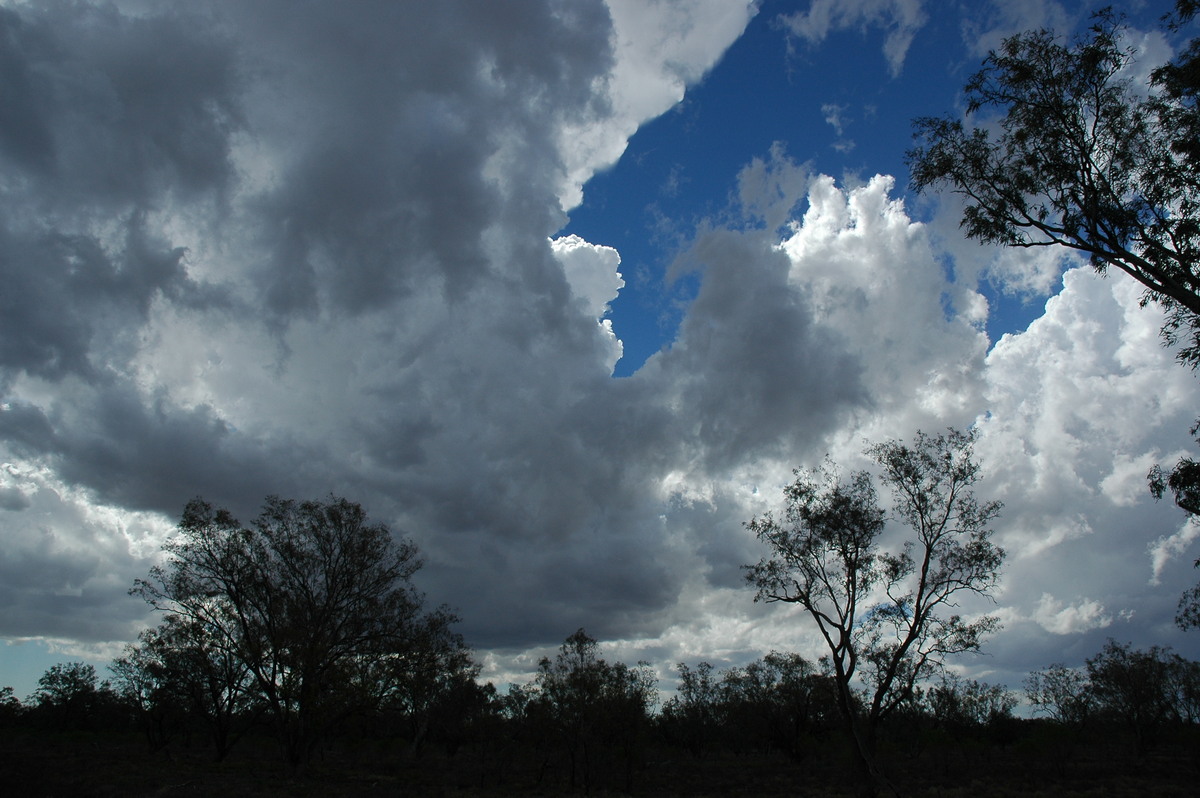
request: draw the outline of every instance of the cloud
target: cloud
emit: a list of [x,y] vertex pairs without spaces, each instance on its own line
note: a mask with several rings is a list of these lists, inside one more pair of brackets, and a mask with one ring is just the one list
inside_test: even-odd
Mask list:
[[627,141],[642,123],[659,115],[683,100],[686,87],[699,81],[740,34],[758,10],[757,0],[703,0],[699,1],[665,0],[649,3],[638,0],[609,0],[613,34],[613,68],[602,80],[604,112],[563,126],[558,140],[566,163],[566,178],[559,192],[563,209],[570,210],[582,201],[582,186],[591,175],[615,164],[625,149]]
[[1033,619],[1047,631],[1057,635],[1068,635],[1090,630],[1106,628],[1112,624],[1113,619],[1099,602],[1085,598],[1073,605],[1065,605],[1048,593],[1043,593],[1034,612]]
[[[0,635],[102,646],[130,639],[147,615],[126,588],[149,568],[183,503],[198,494],[249,522],[263,497],[344,495],[417,542],[428,561],[418,586],[461,611],[468,640],[487,653],[491,674],[512,674],[579,626],[630,651],[737,661],[775,648],[820,653],[811,631],[788,609],[753,604],[739,568],[762,554],[741,523],[775,504],[792,468],[830,455],[850,469],[863,465],[863,442],[976,423],[987,493],[1008,503],[997,533],[1012,552],[1000,608],[1014,618],[1033,618],[1046,587],[1161,621],[1193,574],[1179,556],[1163,560],[1160,586],[1149,587],[1150,543],[1179,530],[1179,512],[1139,491],[1137,472],[1161,452],[1177,452],[1195,403],[1195,383],[1158,344],[1155,309],[1138,307],[1135,287],[1072,269],[1041,320],[990,348],[982,328],[987,306],[968,270],[946,269],[947,240],[912,218],[887,175],[844,187],[772,147],[740,171],[729,204],[696,226],[670,272],[697,285],[675,339],[628,379],[610,377],[621,346],[603,316],[622,286],[620,253],[576,237],[556,238],[581,181],[614,158],[639,122],[670,107],[719,57],[756,9],[752,4],[530,2],[304,5],[271,2],[149,7],[137,15],[75,3],[2,10],[10,47],[0,61],[15,101],[0,146],[8,178],[0,186],[0,511],[11,539],[0,555]],[[828,24],[907,24],[903,6],[857,5]],[[1086,625],[1103,615],[1082,600],[1041,609],[1051,623]],[[1045,630],[1027,620],[1006,640],[1039,642]]]
[[1160,585],[1163,572],[1169,562],[1178,558],[1190,549],[1195,541],[1200,535],[1200,525],[1190,518],[1173,534],[1161,537],[1149,544],[1148,549],[1151,567],[1150,585]]
[[870,27],[879,27],[887,30],[883,50],[892,75],[896,76],[901,72],[905,58],[916,33],[928,21],[921,0],[814,0],[807,11],[781,16],[780,20],[793,35],[812,45],[820,44],[831,32],[856,27],[864,31]]

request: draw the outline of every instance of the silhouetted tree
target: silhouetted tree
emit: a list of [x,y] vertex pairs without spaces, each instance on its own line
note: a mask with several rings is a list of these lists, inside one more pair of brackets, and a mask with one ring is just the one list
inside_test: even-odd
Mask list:
[[[923,118],[915,121],[919,144],[907,154],[915,190],[945,187],[967,200],[961,224],[970,238],[1015,247],[1059,246],[1088,255],[1099,273],[1114,266],[1145,286],[1144,301],[1158,304],[1169,314],[1163,333],[1168,342],[1186,338],[1178,358],[1193,368],[1200,363],[1200,150],[1195,140],[1200,123],[1197,106],[1197,43],[1193,41],[1180,58],[1153,71],[1149,86],[1132,87],[1128,74],[1134,51],[1123,44],[1122,18],[1107,9],[1097,13],[1089,33],[1066,45],[1050,30],[1029,31],[1006,39],[965,86],[968,113],[999,112],[998,136],[981,126],[968,129],[956,118]],[[1196,13],[1194,2],[1179,2],[1176,25]]]
[[14,687],[6,686],[0,689],[0,727],[4,728],[15,726],[22,715],[24,708],[20,701],[15,695]]
[[537,693],[532,703],[544,708],[549,727],[567,754],[570,786],[574,788],[581,783],[585,789],[591,789],[596,761],[606,754],[619,756],[624,765],[626,789],[632,789],[633,771],[650,710],[657,699],[655,678],[647,665],[631,668],[623,663],[609,663],[599,656],[598,643],[581,628],[567,638],[554,659],[542,658],[535,681]]
[[948,673],[943,675],[941,681],[927,689],[925,699],[934,718],[945,727],[958,732],[977,730],[1011,717],[1017,703],[1016,697],[1002,685],[994,685],[974,680],[965,679]]
[[1126,725],[1133,734],[1138,755],[1143,756],[1156,745],[1164,728],[1172,722],[1182,720],[1175,689],[1176,674],[1184,661],[1166,649],[1155,646],[1144,652],[1109,639],[1102,651],[1086,661],[1089,680],[1098,710]]
[[[397,712],[406,719],[412,752],[418,754],[433,726],[439,721],[437,710],[454,690],[461,692],[467,681],[473,686],[480,671],[462,637],[450,628],[458,618],[442,609],[428,614],[414,622],[407,650],[379,661],[377,671],[369,678],[382,689],[381,706],[388,711]],[[453,724],[453,719],[443,716],[439,719],[444,727]]]
[[798,761],[804,759],[815,744],[838,720],[838,691],[833,679],[819,671],[812,663],[795,653],[771,652],[763,658],[740,668],[731,668],[723,675],[720,685],[722,703],[730,738],[743,743],[757,742],[768,749],[777,748]]
[[[976,501],[973,490],[980,471],[973,455],[974,435],[953,430],[934,436],[919,433],[911,446],[894,440],[868,448],[894,496],[893,516],[908,527],[912,536],[898,553],[880,550],[886,515],[878,503],[872,475],[857,471],[845,482],[828,466],[810,471],[796,471],[797,480],[785,488],[786,510],[781,522],[768,512],[745,525],[772,549],[770,554],[748,570],[747,580],[757,588],[756,600],[799,604],[813,619],[828,648],[842,717],[851,737],[862,792],[873,795],[883,778],[875,763],[875,746],[880,723],[912,696],[914,687],[949,655],[977,650],[983,638],[999,624],[989,615],[970,622],[951,612],[962,594],[988,595],[997,580],[1004,552],[992,543],[989,524],[999,512],[999,503]],[[854,694],[856,679],[866,684],[861,712]]]
[[675,667],[679,673],[678,692],[663,705],[661,721],[671,736],[683,744],[696,757],[706,754],[717,738],[721,720],[720,715],[721,711],[718,681],[713,676],[711,663],[701,662],[694,669],[681,662]]
[[152,749],[167,743],[171,724],[182,709],[204,723],[218,762],[225,758],[233,746],[249,727],[261,708],[253,675],[235,648],[226,640],[201,623],[171,614],[157,628],[146,630],[139,637],[140,645],[126,647],[126,654],[111,666],[121,693],[137,709]]
[[94,665],[82,662],[53,664],[39,679],[37,689],[29,698],[29,703],[33,706],[35,715],[62,729],[81,729],[90,728],[101,714],[116,707],[117,700],[108,683],[99,683]]
[[[394,538],[387,526],[369,523],[361,506],[335,496],[324,502],[297,502],[270,496],[253,526],[243,528],[231,514],[197,498],[186,506],[176,537],[163,546],[170,558],[165,566],[153,568],[149,579],[136,582],[134,592],[178,620],[181,628],[195,631],[211,653],[230,656],[252,674],[256,693],[268,709],[288,762],[300,768],[331,728],[352,713],[372,708],[381,694],[376,678],[381,664],[409,655],[426,619],[422,612],[423,599],[409,581],[421,565],[414,544]],[[448,623],[454,616],[444,611],[438,616]]]
[[[1129,82],[1135,51],[1123,44],[1123,19],[1109,8],[1096,13],[1090,32],[1067,45],[1050,30],[1029,31],[1006,39],[965,86],[968,113],[999,112],[999,134],[952,118],[924,118],[914,121],[919,144],[907,154],[915,191],[945,187],[967,200],[961,224],[971,238],[1014,247],[1062,247],[1087,255],[1099,273],[1113,266],[1144,285],[1143,304],[1155,303],[1168,314],[1161,333],[1168,346],[1179,342],[1178,361],[1193,369],[1200,365],[1200,143],[1200,40],[1192,38],[1177,58],[1150,71],[1149,85],[1135,86]],[[1156,465],[1148,476],[1156,498],[1170,489],[1180,507],[1195,515],[1200,497],[1200,463],[1183,457],[1169,473]],[[1177,621],[1184,628],[1200,625],[1200,585],[1183,595]],[[1197,14],[1196,0],[1177,0],[1175,12],[1164,19],[1174,31]]]

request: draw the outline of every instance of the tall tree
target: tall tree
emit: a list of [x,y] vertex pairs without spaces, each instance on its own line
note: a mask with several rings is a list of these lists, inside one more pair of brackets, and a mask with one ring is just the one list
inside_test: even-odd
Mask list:
[[[961,223],[968,236],[984,242],[1020,247],[1064,247],[1087,255],[1099,273],[1115,267],[1144,285],[1143,304],[1155,303],[1167,313],[1162,333],[1166,345],[1180,344],[1176,358],[1189,369],[1200,367],[1200,103],[1200,38],[1189,41],[1176,58],[1149,71],[1149,84],[1136,86],[1129,77],[1136,52],[1123,43],[1123,18],[1107,9],[1098,12],[1088,33],[1067,44],[1049,30],[1030,31],[1006,39],[965,86],[968,116],[984,118],[969,127],[955,117],[915,119],[917,146],[907,153],[914,190],[947,188],[967,201]],[[1150,490],[1157,499],[1170,491],[1181,508],[1194,516],[1200,507],[1200,463],[1185,456],[1169,472],[1156,465],[1149,473]],[[1184,593],[1176,621],[1184,629],[1200,625],[1200,588]],[[1176,33],[1200,11],[1197,0],[1177,0],[1174,12],[1163,17],[1168,29]]]
[[[341,719],[378,699],[380,690],[368,679],[380,670],[371,665],[406,655],[422,622],[422,598],[409,581],[421,564],[413,543],[396,539],[385,525],[369,523],[361,506],[335,496],[324,502],[297,502],[270,496],[254,524],[243,528],[231,514],[197,498],[186,506],[176,537],[163,546],[170,557],[165,566],[152,569],[149,579],[136,582],[134,591],[190,629],[201,630],[213,645],[232,652],[253,676],[254,687],[271,714],[287,760],[297,768],[308,759],[323,736]],[[448,624],[455,616],[443,610],[440,616]]]
[[[890,440],[869,449],[894,497],[892,516],[908,527],[911,535],[898,552],[887,552],[880,547],[888,516],[879,505],[872,475],[857,471],[844,480],[829,465],[809,471],[796,470],[796,480],[784,490],[786,506],[782,520],[768,513],[745,524],[772,550],[756,565],[747,567],[747,580],[757,588],[756,601],[795,603],[811,616],[826,644],[838,691],[838,706],[853,743],[862,792],[872,795],[885,781],[874,760],[878,726],[911,696],[918,682],[936,670],[947,656],[977,650],[985,636],[999,625],[991,615],[969,621],[952,611],[963,594],[985,595],[995,586],[1004,554],[991,540],[990,523],[1001,509],[997,502],[979,502],[972,491],[980,475],[973,453],[974,434],[951,430],[935,436],[918,433],[912,445]],[[863,683],[861,699],[854,686]]]

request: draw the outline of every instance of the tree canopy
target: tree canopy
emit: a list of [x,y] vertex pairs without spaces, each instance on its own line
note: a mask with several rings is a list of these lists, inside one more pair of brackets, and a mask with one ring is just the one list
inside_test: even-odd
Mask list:
[[[1116,267],[1145,286],[1143,301],[1159,304],[1168,314],[1162,331],[1168,343],[1180,342],[1179,360],[1193,368],[1200,364],[1200,146],[1196,145],[1200,122],[1196,102],[1200,81],[1195,40],[1173,61],[1152,71],[1148,84],[1138,85],[1131,77],[1136,51],[1125,42],[1122,18],[1108,9],[1098,12],[1088,33],[1068,43],[1046,28],[1007,38],[965,86],[969,124],[955,117],[915,119],[917,145],[907,154],[914,190],[947,188],[966,201],[961,224],[968,236],[984,242],[1020,247],[1061,246],[1087,255],[1099,272]],[[1197,12],[1194,0],[1180,0],[1171,25],[1177,27]]]
[[[936,435],[918,433],[912,445],[892,440],[868,448],[894,498],[892,515],[909,528],[910,535],[900,550],[888,552],[881,546],[888,516],[879,504],[872,474],[860,470],[843,479],[831,465],[796,473],[796,480],[784,489],[786,508],[781,520],[768,512],[745,525],[771,548],[768,555],[747,570],[747,580],[757,589],[756,600],[799,604],[814,621],[827,646],[838,693],[839,710],[853,738],[863,784],[869,792],[881,778],[874,765],[874,742],[879,723],[913,697],[916,684],[940,666],[947,656],[975,650],[999,622],[991,615],[969,620],[954,612],[958,598],[965,594],[987,595],[996,583],[1005,552],[991,542],[990,524],[1001,508],[997,502],[979,502],[972,491],[980,472],[973,454],[974,434],[952,430]],[[854,688],[859,679],[864,685],[860,695]]]
[[175,663],[190,663],[190,672],[207,683],[226,676],[223,708],[234,700],[248,671],[257,696],[269,710],[289,762],[301,765],[330,726],[357,709],[378,703],[391,684],[385,675],[398,673],[420,658],[420,644],[447,646],[448,626],[457,618],[444,608],[424,615],[423,599],[410,582],[421,564],[413,543],[395,538],[385,525],[370,523],[362,507],[342,498],[301,502],[269,497],[254,524],[244,528],[231,514],[197,498],[186,506],[176,536],[164,546],[170,558],[165,566],[152,569],[149,579],[136,582],[134,592],[168,614],[157,640],[172,639],[187,657],[175,656]]

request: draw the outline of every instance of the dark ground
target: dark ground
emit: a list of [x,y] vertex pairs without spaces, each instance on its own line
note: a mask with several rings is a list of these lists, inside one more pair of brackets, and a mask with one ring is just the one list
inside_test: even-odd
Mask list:
[[[841,751],[800,763],[781,757],[713,753],[700,759],[676,750],[650,753],[633,774],[633,792],[627,792],[624,768],[596,771],[590,791],[570,787],[564,766],[535,752],[464,750],[452,757],[434,750],[415,760],[401,744],[360,742],[326,751],[300,774],[291,773],[267,738],[244,740],[223,763],[215,763],[203,743],[173,744],[169,751],[150,753],[140,737],[7,729],[0,738],[0,780],[7,795],[35,798],[138,798],[142,796],[233,796],[349,798],[353,796],[549,796],[569,794],[663,796],[853,796]],[[999,750],[943,741],[942,751],[893,752],[888,771],[904,796],[962,796],[1200,796],[1200,754],[1193,740],[1174,740],[1138,760],[1118,744],[1082,746],[1064,763],[1031,738]]]

